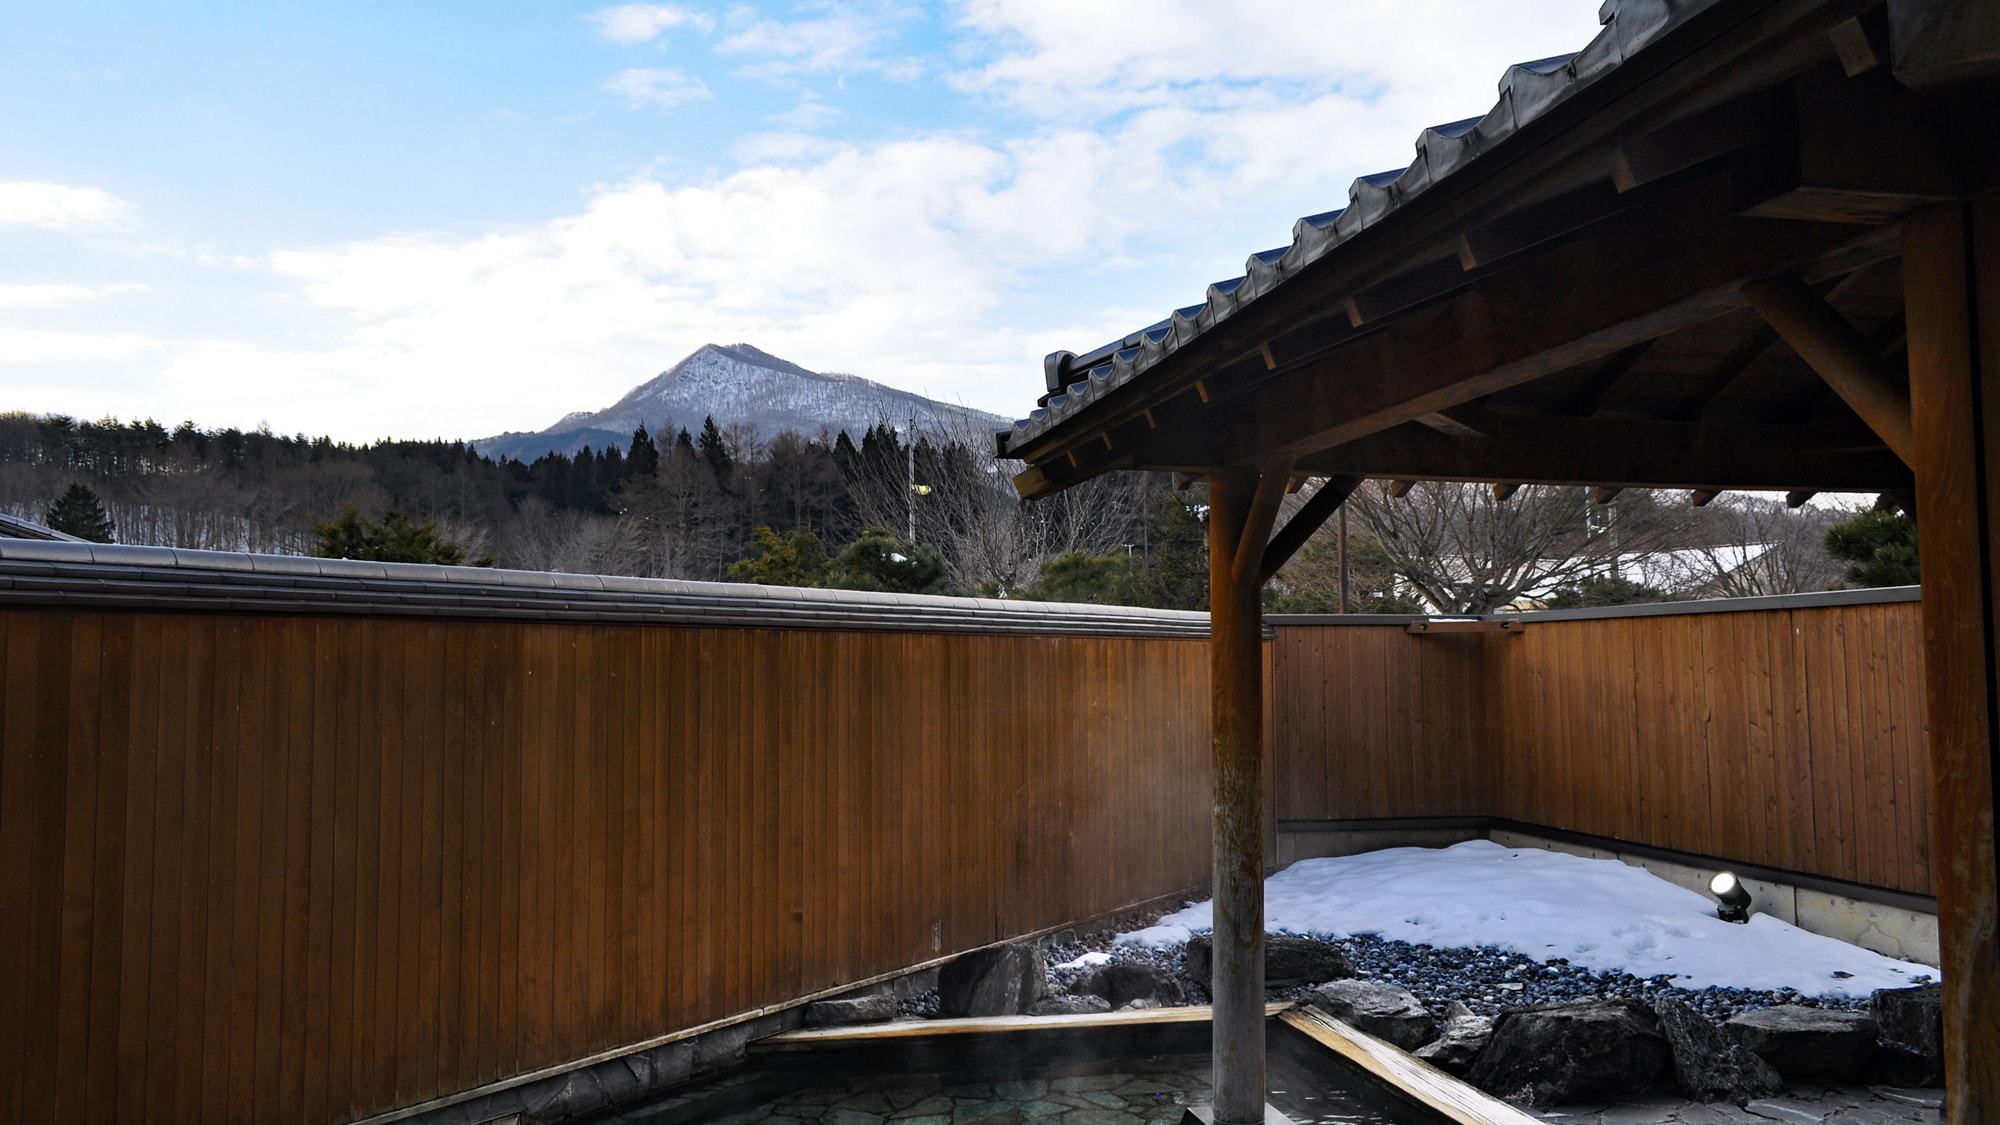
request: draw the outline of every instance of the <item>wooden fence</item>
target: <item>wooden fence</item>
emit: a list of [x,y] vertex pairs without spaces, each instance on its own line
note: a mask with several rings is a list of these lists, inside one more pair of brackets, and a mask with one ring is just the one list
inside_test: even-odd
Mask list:
[[1203,884],[1208,873],[1207,648],[1199,638],[941,633],[1,609],[0,787],[0,1121],[331,1121],[397,1107]]
[[1399,624],[1278,624],[1276,631],[1278,816],[1294,820],[1486,815],[1921,894],[1930,893],[1929,776],[1925,747],[1921,609],[1913,600],[1811,605],[1772,598],[1772,608],[1737,611],[1579,617],[1527,615],[1520,634],[1411,635]]
[[[775,591],[253,560],[55,543],[0,551],[0,1121],[337,1121],[413,1104],[1204,884],[1209,866],[1208,654],[1193,616]],[[1921,892],[1927,884],[1918,607],[1905,603],[1530,623],[1524,635],[1410,636],[1401,625],[1278,625],[1272,653],[1273,802],[1285,820],[1491,815]]]

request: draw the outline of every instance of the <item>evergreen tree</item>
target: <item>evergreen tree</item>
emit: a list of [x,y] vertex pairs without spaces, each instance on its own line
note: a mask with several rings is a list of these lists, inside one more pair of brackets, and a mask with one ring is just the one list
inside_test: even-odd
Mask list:
[[707,416],[697,444],[701,458],[706,463],[718,484],[727,488],[733,472],[734,462],[724,438],[712,416]]
[[1846,563],[1846,582],[1854,587],[1876,587],[1918,584],[1920,578],[1916,522],[1890,502],[1885,501],[1829,528],[1824,536],[1827,553]]
[[656,445],[645,427],[642,423],[634,432],[625,466],[626,476],[645,479],[655,477],[658,471],[659,455]]
[[[446,538],[432,522],[417,523],[399,512],[389,512],[379,524],[361,517],[349,506],[337,520],[319,524],[315,530],[314,555],[320,557],[389,562],[428,563],[443,565],[467,565],[466,552],[462,546]],[[469,565],[491,566],[495,560],[485,557]]]
[[113,543],[114,526],[94,491],[82,483],[71,483],[59,499],[47,508],[44,522],[51,529],[92,542]]
[[1133,557],[1124,553],[1094,555],[1084,551],[1075,551],[1056,557],[1045,564],[1036,582],[1023,595],[1032,600],[1097,604],[1129,604],[1137,594],[1138,567]]
[[827,577],[829,561],[824,548],[817,536],[809,530],[798,530],[789,535],[781,535],[767,526],[759,526],[753,531],[752,557],[735,562],[729,568],[729,575],[733,580],[767,585],[808,587],[821,585]]
[[1558,609],[1597,607],[1652,603],[1667,600],[1667,593],[1658,589],[1626,578],[1610,576],[1597,576],[1559,587],[1547,601],[1547,608]]
[[826,585],[837,588],[902,593],[946,593],[946,567],[936,551],[926,545],[912,547],[895,534],[880,528],[867,528],[834,557]]

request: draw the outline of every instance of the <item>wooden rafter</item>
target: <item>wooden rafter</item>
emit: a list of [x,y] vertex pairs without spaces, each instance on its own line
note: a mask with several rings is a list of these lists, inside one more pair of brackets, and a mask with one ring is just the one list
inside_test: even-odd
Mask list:
[[[1246,463],[1268,455],[1309,453],[1599,358],[1743,307],[1742,278],[1779,272],[1788,261],[1796,272],[1815,279],[1843,275],[1894,252],[1893,234],[1863,228],[1736,219],[1739,199],[1728,175],[1719,174],[1676,187],[1595,226],[1589,237],[1526,256],[1461,294],[1406,314],[1325,354],[1267,371],[1262,360],[1215,377],[1207,410],[1164,417],[1165,403],[1154,406],[1159,430],[1120,438],[1135,467]],[[1025,495],[1038,495],[1105,471],[1087,448],[1075,468],[1043,460],[1016,482]],[[1546,301],[1546,276],[1570,277],[1579,298],[1559,305]],[[1705,239],[1688,236],[1695,229],[1715,232]]]

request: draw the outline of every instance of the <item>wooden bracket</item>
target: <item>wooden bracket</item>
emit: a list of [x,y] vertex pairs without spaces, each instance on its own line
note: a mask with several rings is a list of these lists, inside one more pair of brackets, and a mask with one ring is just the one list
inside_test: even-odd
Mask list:
[[1747,283],[1741,292],[1781,337],[1803,358],[1906,465],[1915,465],[1910,392],[1879,367],[1863,339],[1839,314],[1798,278],[1779,278]]
[[1362,483],[1363,478],[1356,475],[1341,475],[1326,479],[1293,515],[1282,528],[1273,535],[1265,548],[1260,565],[1260,581],[1268,581],[1343,504]]

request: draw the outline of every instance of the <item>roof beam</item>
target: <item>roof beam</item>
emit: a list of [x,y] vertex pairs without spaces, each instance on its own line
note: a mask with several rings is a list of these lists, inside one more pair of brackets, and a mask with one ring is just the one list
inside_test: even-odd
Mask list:
[[[1853,78],[1829,66],[1805,76],[1792,87],[1797,143],[1771,148],[1759,171],[1782,182],[1782,191],[1757,190],[1757,175],[1746,186],[1763,199],[1748,207],[1748,213],[1774,218],[1867,223],[1891,222],[1921,206],[1958,197],[1970,190],[1968,170],[1958,167],[1932,139],[1937,131],[1937,109],[1919,104],[1919,97],[1881,67]],[[1954,126],[1972,134],[1993,135],[1989,112]]]
[[1399,427],[1302,458],[1297,467],[1317,473],[1346,473],[1374,478],[1455,480],[1507,486],[1526,484],[1577,485],[1606,489],[1698,487],[1703,490],[1879,492],[1908,486],[1909,468],[1854,424],[1797,426],[1715,420],[1698,422],[1612,417],[1581,419],[1488,411],[1474,417],[1486,437],[1476,442],[1453,440],[1416,425]]
[[1261,581],[1269,581],[1304,544],[1346,501],[1361,484],[1363,478],[1351,475],[1328,477],[1270,540],[1265,550],[1260,568]]
[[[1815,281],[1838,277],[1895,254],[1896,230],[1741,218],[1738,180],[1728,167],[1665,191],[1592,227],[1588,235],[1512,260],[1466,289],[1311,356],[1284,362],[1288,350],[1279,346],[1280,369],[1267,371],[1261,357],[1218,380],[1203,411],[1154,410],[1159,429],[1121,436],[1124,465],[1089,447],[1079,449],[1075,466],[1045,456],[1015,483],[1027,497],[1053,491],[1117,467],[1207,468],[1317,451],[1598,359],[1746,306],[1740,287],[1746,278],[1793,272]],[[1549,301],[1550,278],[1561,278],[1573,299]]]
[[[1717,176],[1598,224],[1593,235],[1527,258],[1454,297],[1419,310],[1316,359],[1273,373],[1245,401],[1199,425],[1160,431],[1158,449],[1185,442],[1214,464],[1228,464],[1275,452],[1303,455],[1595,360],[1743,307],[1742,279],[1777,272],[1779,262],[1801,263],[1816,278],[1840,275],[1894,253],[1895,233],[1816,224],[1770,223],[1736,217],[1731,182]],[[1549,301],[1549,278],[1563,278],[1573,300]]]
[[1863,338],[1836,310],[1811,292],[1810,288],[1798,278],[1774,278],[1745,285],[1743,294],[1786,341],[1906,464],[1914,464],[1915,454],[1909,390],[1880,369]]

